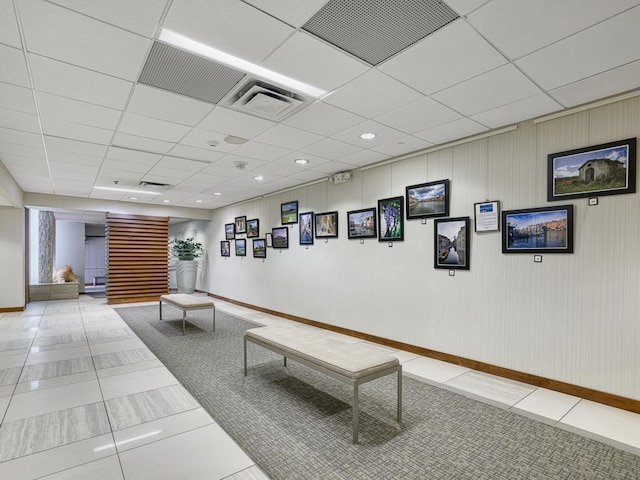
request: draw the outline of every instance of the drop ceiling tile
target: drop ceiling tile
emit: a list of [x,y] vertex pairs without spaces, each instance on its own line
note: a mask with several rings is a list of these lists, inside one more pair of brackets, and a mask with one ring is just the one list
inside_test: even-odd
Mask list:
[[141,84],[137,84],[134,89],[131,99],[127,107],[127,112],[185,125],[194,126],[200,122],[214,108],[210,104]]
[[42,91],[95,104],[117,109],[122,109],[126,104],[133,84],[130,82],[43,57],[30,54],[29,60],[36,89]]
[[265,144],[254,141],[251,141],[239,146],[233,153],[241,156],[259,160],[270,161],[275,160],[291,152],[291,150],[272,145]]
[[190,174],[197,172],[203,169],[207,164],[207,163],[185,159],[169,156],[165,156],[158,162],[157,167],[161,167],[171,169],[177,169]]
[[[248,171],[254,171],[269,162],[263,160],[233,155],[228,155],[217,161],[216,160],[215,166],[220,166],[234,169],[239,171],[241,175],[234,175],[234,177],[242,175]],[[236,162],[241,162],[245,163],[245,167],[242,169],[236,167]],[[208,167],[202,171],[207,171]]]
[[325,4],[328,0],[305,0],[303,3],[298,0],[246,0],[246,2],[267,13],[295,27],[300,27]]
[[143,174],[147,173],[151,169],[151,165],[144,164],[132,162],[128,162],[114,159],[110,158],[105,158],[102,163],[102,167],[101,172],[108,169],[112,170],[116,170],[126,172],[130,172]]
[[434,145],[432,143],[415,137],[416,136],[406,136],[395,141],[383,144],[372,148],[372,150],[384,153],[391,156],[397,156],[425,149]]
[[0,0],[0,43],[13,46],[18,48],[22,47],[16,16],[12,0]]
[[67,152],[56,152],[48,151],[48,157],[50,161],[72,163],[79,165],[89,165],[100,166],[102,162],[102,158]]
[[[175,146],[172,152],[181,147],[190,148],[195,148],[199,150],[207,150],[214,154],[225,154],[234,151],[239,145],[229,144],[224,141],[224,138],[228,135],[199,128],[194,128],[181,140],[180,144]],[[209,142],[214,142],[215,146],[210,146]]]
[[53,179],[54,187],[56,186],[58,181],[63,180],[67,180],[80,183],[80,182],[84,182],[88,184],[88,189],[90,189],[96,177],[96,174],[87,173],[83,173],[62,168],[55,168],[51,167],[51,174]]
[[426,129],[461,118],[462,115],[428,97],[424,98],[378,116],[374,118],[374,120],[405,132],[410,133]]
[[141,36],[119,29],[64,8],[40,1],[20,0],[21,20],[29,51],[35,53],[127,80],[135,80],[151,42]]
[[48,169],[37,166],[29,165],[18,165],[14,164],[7,168],[10,172],[14,178],[19,177],[26,177],[34,179],[48,179],[49,177]]
[[[510,0],[493,0],[469,15],[468,20],[474,26],[490,41],[510,58],[515,59],[565,38],[636,5],[638,0],[616,0],[604,2],[597,0],[541,0],[533,2],[514,2]],[[612,37],[617,37],[620,31],[610,30],[618,33]]]
[[113,140],[112,145],[119,147],[151,153],[157,153],[166,154],[173,148],[175,144],[158,140],[117,132]]
[[532,82],[512,65],[508,64],[442,91],[432,96],[436,100],[464,115],[471,115],[539,94],[541,90]]
[[388,159],[390,155],[372,150],[365,150],[345,157],[340,159],[347,164],[360,167],[372,164]]
[[326,138],[322,140],[302,149],[301,152],[329,159],[330,160],[337,160],[341,158],[358,152],[363,149],[353,145],[329,138]]
[[453,122],[420,132],[416,133],[415,135],[435,145],[444,143],[476,134],[489,130],[488,128],[473,121],[467,118],[463,118]]
[[631,10],[522,58],[516,62],[521,69],[542,87],[548,90],[556,88],[640,59],[640,28],[637,28],[640,23],[640,6]]
[[305,109],[282,122],[284,124],[324,136],[330,136],[339,132],[344,129],[354,126],[365,121],[365,118],[320,101],[316,101]]
[[224,153],[211,148],[209,149],[197,148],[184,145],[177,145],[170,150],[169,154],[172,156],[181,157],[187,159],[191,159],[205,161],[211,163],[223,157]]
[[113,131],[61,120],[57,118],[50,118],[46,116],[42,116],[42,127],[45,135],[60,137],[92,143],[107,145],[110,143]]
[[31,146],[13,143],[1,142],[0,140],[0,155],[14,155],[20,157],[24,157],[39,158],[46,159],[44,148],[41,146]]
[[36,115],[17,111],[0,108],[0,127],[8,128],[17,130],[21,130],[33,133],[40,133],[40,127]]
[[478,122],[491,128],[496,128],[557,111],[564,108],[545,94],[540,94],[528,98],[471,116],[470,118]]
[[230,178],[221,176],[203,174],[201,171],[194,175],[193,175],[180,183],[180,188],[191,188],[193,192],[197,191],[199,192],[206,191],[221,183],[225,182]]
[[54,170],[57,172],[85,174],[90,174],[93,176],[97,175],[98,171],[100,170],[100,166],[97,164],[80,164],[72,162],[56,161],[50,161],[49,163],[52,170]]
[[113,146],[108,149],[106,158],[143,165],[154,165],[162,159],[162,155],[148,152],[140,151],[133,149],[113,147]]
[[61,5],[75,11],[80,12],[91,17],[136,33],[149,37],[153,36],[168,0],[136,0],[134,3],[129,0],[111,0],[108,2],[89,2],[82,0],[51,0],[53,3]]
[[[356,126],[332,136],[335,139],[358,146],[364,149],[371,148],[377,145],[403,137],[405,133],[374,121],[368,120]],[[363,133],[375,133],[376,137],[370,140],[365,140],[359,137]]]
[[352,170],[354,167],[354,165],[339,161],[331,161],[313,168],[313,171],[329,175],[340,172],[345,171]]
[[307,170],[305,171],[296,173],[288,176],[291,178],[296,180],[301,183],[310,182],[322,179],[326,179],[327,175],[323,173],[311,170]]
[[78,155],[96,157],[99,159],[103,158],[107,151],[107,147],[103,145],[98,145],[96,144],[48,136],[44,136],[45,142],[49,154],[56,154],[63,155],[66,153],[73,153]]
[[[254,172],[244,172],[238,176],[228,180],[224,185],[237,187],[246,188],[251,191],[255,192],[259,192],[258,195],[265,193],[269,190],[265,183],[257,181],[253,177],[257,174]],[[251,198],[251,194],[246,197]],[[269,178],[265,176],[265,179]]]
[[[161,183],[167,183],[173,185],[191,176],[192,172],[177,169],[160,167],[161,166],[154,166],[145,174],[143,178],[148,181],[152,178],[164,178]],[[157,181],[156,179],[151,181]]]
[[[137,187],[140,181],[144,176],[145,174],[108,168],[101,168],[95,181],[95,185],[100,186],[123,188],[133,188]],[[116,180],[118,183],[114,184]]]
[[371,70],[323,99],[324,102],[368,118],[376,116],[421,98],[421,94],[379,71]]
[[447,0],[446,3],[452,8],[460,15],[466,15],[479,7],[487,2],[487,0]]
[[130,113],[125,113],[118,127],[118,132],[169,142],[178,142],[189,132],[190,128],[184,125],[164,121]]
[[260,171],[267,175],[280,176],[284,176],[299,172],[301,168],[293,162],[282,163],[280,162],[270,162],[260,167]]
[[26,166],[36,168],[44,169],[45,172],[47,168],[47,161],[44,157],[44,155],[41,157],[31,157],[14,155],[2,154],[2,159],[0,163],[4,164],[8,169],[13,166]]
[[323,89],[328,92],[341,86],[369,70],[370,67],[308,34],[301,32],[297,32],[274,52],[262,65],[267,68],[316,87]]
[[507,63],[506,59],[463,20],[458,19],[379,66],[380,70],[402,82],[426,94],[430,94],[488,71]]
[[229,109],[218,106],[199,124],[199,128],[219,133],[225,135],[231,135],[251,139],[262,133],[275,125],[275,122],[259,118]]
[[550,91],[551,95],[566,107],[571,107],[586,103],[598,98],[602,98],[637,88],[640,75],[640,61],[636,61],[631,63],[562,87]]
[[67,121],[105,129],[115,129],[118,123],[121,113],[119,110],[109,108],[42,92],[36,92],[40,114],[45,118],[55,118]]
[[0,128],[0,142],[12,143],[15,144],[29,146],[38,148],[42,148],[42,136],[39,134],[4,128]]
[[294,32],[293,28],[263,12],[245,3],[234,0],[218,0],[214,2],[207,0],[174,0],[164,22],[164,27],[212,47],[241,58],[256,63],[260,63],[290,35]]
[[16,181],[21,187],[25,192],[29,192],[47,194],[53,194],[53,187],[51,181],[48,179],[35,179],[31,177],[24,177],[20,176],[12,175]]
[[198,173],[208,175],[219,177],[231,178],[242,175],[243,171],[236,168],[232,166],[223,165],[216,163],[206,167]]
[[58,178],[53,178],[53,187],[56,195],[79,196],[87,196],[91,193],[92,185],[84,181],[77,181],[70,179]]
[[283,147],[292,150],[297,150],[322,139],[322,137],[318,135],[298,129],[284,125],[278,124],[254,138],[258,142],[265,143],[271,145]]
[[0,81],[12,84],[30,88],[30,82],[23,52],[21,50],[0,44],[0,63],[3,67],[0,71]]

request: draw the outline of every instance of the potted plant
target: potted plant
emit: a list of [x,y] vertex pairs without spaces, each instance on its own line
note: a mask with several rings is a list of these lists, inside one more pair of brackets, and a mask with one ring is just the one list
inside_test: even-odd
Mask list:
[[176,266],[176,280],[179,293],[195,293],[197,266],[195,259],[202,257],[205,252],[203,245],[192,238],[188,238],[184,240],[175,239],[171,240],[171,252],[174,257],[178,259]]
[[204,255],[204,249],[201,243],[194,241],[194,238],[188,238],[184,240],[175,239],[171,240],[171,253],[180,260],[193,260]]

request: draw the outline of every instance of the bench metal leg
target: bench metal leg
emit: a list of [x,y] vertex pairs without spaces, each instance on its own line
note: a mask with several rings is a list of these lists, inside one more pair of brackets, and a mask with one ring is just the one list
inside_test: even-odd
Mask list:
[[185,326],[186,314],[186,310],[183,310],[183,319],[182,317],[183,323],[182,321],[183,325],[182,325],[183,327],[183,335],[185,335]]
[[284,358],[284,363],[283,361],[284,367],[287,367],[287,358],[286,356],[282,357]]
[[245,336],[244,338],[244,375],[246,378],[247,374],[247,340]]
[[399,369],[397,375],[397,422],[401,424],[402,418],[402,369]]
[[159,319],[162,320],[162,301],[159,301]]
[[353,385],[353,444],[357,444],[358,442],[359,416],[359,387],[357,381]]
[[215,322],[216,312],[215,305],[213,305],[213,327],[212,331],[216,332],[215,331]]

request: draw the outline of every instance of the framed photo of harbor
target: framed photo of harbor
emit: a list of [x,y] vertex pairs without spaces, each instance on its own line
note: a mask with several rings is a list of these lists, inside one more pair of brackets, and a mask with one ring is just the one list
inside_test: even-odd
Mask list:
[[563,205],[561,206],[502,211],[502,253],[573,253],[573,205]]
[[445,217],[449,215],[449,180],[445,179],[406,187],[406,193],[405,197],[406,205],[406,219],[413,219],[435,217]]
[[348,228],[348,238],[352,239],[377,238],[377,218],[376,207],[347,212]]
[[636,138],[627,139],[548,155],[547,201],[555,201],[575,198],[634,193],[636,185]]
[[469,230],[470,222],[470,217],[459,217],[457,218],[438,219],[434,220],[434,268],[445,269],[454,269],[469,270],[470,248],[469,240],[470,236]]

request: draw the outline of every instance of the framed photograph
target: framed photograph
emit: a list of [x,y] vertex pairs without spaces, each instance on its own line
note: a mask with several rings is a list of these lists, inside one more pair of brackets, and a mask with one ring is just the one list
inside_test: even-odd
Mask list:
[[406,188],[406,211],[407,219],[412,219],[434,217],[444,217],[449,215],[449,179],[408,186]]
[[241,216],[239,217],[235,217],[235,233],[238,234],[244,234],[247,232],[246,217],[247,216]]
[[235,255],[238,256],[246,256],[246,239],[236,239],[235,242]]
[[284,225],[290,224],[294,224],[298,222],[298,201],[289,201],[291,202],[281,203],[281,223]]
[[273,247],[273,237],[271,232],[265,234],[266,246],[269,247]]
[[225,240],[220,242],[220,246],[221,256],[225,257],[229,257],[230,255],[230,242],[227,240]]
[[503,233],[502,238],[502,253],[573,253],[573,205],[564,205],[560,206],[506,211],[502,212]]
[[314,241],[313,230],[314,213],[312,212],[299,213],[299,241],[300,245],[313,245]]
[[225,236],[226,240],[233,240],[235,237],[235,224],[233,223],[228,223],[230,224],[225,224]]
[[289,245],[288,242],[288,234],[289,230],[288,227],[276,227],[272,229],[272,244],[273,248],[283,249],[287,249]]
[[404,198],[401,196],[379,200],[378,201],[378,241],[403,241],[404,237]]
[[595,197],[603,195],[609,195],[635,193],[636,165],[636,138],[627,139],[548,155],[547,200],[554,201],[584,197]]
[[338,214],[337,210],[332,212],[328,212],[315,214],[315,238],[338,238]]
[[259,219],[250,219],[252,220],[247,220],[246,224],[247,232],[247,238],[256,237],[260,236],[259,235]]
[[475,218],[474,227],[476,232],[482,232],[499,231],[499,201],[487,201],[474,204]]
[[348,238],[352,239],[377,238],[377,221],[376,207],[347,212],[348,230]]
[[470,257],[469,231],[470,221],[470,217],[459,217],[457,218],[451,218],[434,220],[434,268],[449,269],[457,269],[468,270]]
[[264,239],[253,239],[253,257],[256,258],[266,258],[266,240]]

